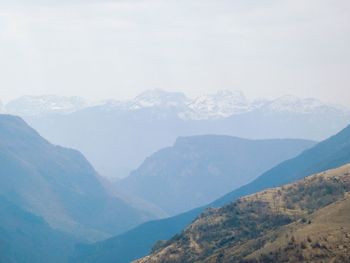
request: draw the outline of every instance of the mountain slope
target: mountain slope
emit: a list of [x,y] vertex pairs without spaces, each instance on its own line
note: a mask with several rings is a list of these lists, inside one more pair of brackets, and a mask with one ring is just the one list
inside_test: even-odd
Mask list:
[[[202,214],[180,234],[156,248],[154,253],[149,256],[137,261],[138,263],[215,262],[309,262],[332,261],[350,260],[350,221],[345,219],[350,217],[350,164],[342,167],[309,177],[295,183],[257,193],[240,199],[220,209],[210,209]],[[311,236],[312,232],[318,234]]]
[[[267,243],[265,247],[258,250],[247,257],[247,261],[254,262],[269,259],[280,262],[287,261],[296,262],[302,260],[308,262],[319,262],[320,258],[328,262],[349,262],[350,232],[349,222],[350,210],[350,195],[347,193],[344,198],[318,211],[310,216],[305,217],[305,220],[310,223],[306,224],[301,222],[297,222],[283,228],[275,234],[277,238],[272,242]],[[287,232],[291,239],[285,237]]]
[[[349,126],[337,134],[311,148],[293,159],[283,162],[261,176],[249,184],[238,189],[217,200],[206,207],[220,207],[242,196],[252,194],[261,190],[297,180],[310,174],[337,167],[350,162],[350,126]],[[205,207],[201,207],[190,211],[167,219],[158,220],[141,225],[134,229],[120,236],[115,237],[95,245],[91,245],[89,249],[95,249],[93,254],[83,253],[85,261],[75,261],[78,262],[94,262],[88,260],[95,255],[100,255],[102,259],[104,255],[109,255],[105,262],[112,262],[113,258],[117,258],[120,252],[124,247],[119,244],[123,242],[127,244],[133,239],[135,248],[132,254],[129,254],[117,262],[128,262],[135,255],[140,257],[146,255],[146,250],[148,254],[152,248],[151,243],[155,244],[159,240],[166,240],[178,233],[188,225]],[[149,233],[146,240],[142,234]]]
[[100,182],[97,174],[93,168],[79,152],[50,144],[31,128],[20,118],[8,115],[0,115],[0,194],[20,207],[42,217],[53,227],[69,233],[73,233],[77,236],[95,240],[107,237],[124,231],[144,221],[154,218],[154,214],[148,211],[143,211],[135,208],[125,200],[109,194]]
[[67,262],[71,253],[72,253],[76,240],[56,230],[54,230],[42,219],[18,207],[4,198],[0,196],[0,262],[13,263],[20,263],[24,262],[29,263],[43,262],[62,263]]
[[248,183],[260,174],[281,162],[297,155],[304,150],[314,145],[311,141],[287,139],[283,140],[251,140],[228,136],[210,135],[201,136],[185,137],[178,138],[174,146],[162,149],[146,159],[141,166],[125,179],[117,181],[116,185],[119,190],[135,195],[156,205],[165,211],[171,216],[209,203],[231,190]]
[[184,227],[192,222],[195,217],[203,210],[200,208],[187,213],[165,219],[152,221],[144,223],[125,233],[112,238],[91,244],[81,244],[77,246],[72,256],[71,263],[93,263],[97,262],[106,263],[127,263],[140,258],[148,254],[156,242],[156,241],[168,239],[177,233],[183,230]]
[[310,174],[315,173],[342,165],[350,161],[350,125],[348,127],[326,140],[319,143],[310,149],[305,151],[296,157],[280,164],[263,174],[251,183],[240,188],[219,199],[213,203],[216,206],[220,206],[230,201],[243,195],[250,194],[263,189],[280,185],[294,181],[304,177]]

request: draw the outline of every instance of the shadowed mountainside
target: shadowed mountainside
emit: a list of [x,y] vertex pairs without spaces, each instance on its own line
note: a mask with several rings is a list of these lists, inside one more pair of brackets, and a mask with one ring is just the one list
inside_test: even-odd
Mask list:
[[105,238],[124,231],[140,223],[156,217],[153,212],[137,209],[126,200],[119,198],[108,193],[101,183],[96,172],[93,168],[79,152],[50,144],[18,117],[7,115],[0,115],[0,194],[13,203],[27,211],[40,216],[52,226],[65,232],[73,234],[78,237],[94,240]]
[[62,263],[67,262],[77,240],[59,231],[52,229],[43,219],[24,210],[0,196],[0,262],[9,263],[18,263],[22,262],[31,263],[43,262]]

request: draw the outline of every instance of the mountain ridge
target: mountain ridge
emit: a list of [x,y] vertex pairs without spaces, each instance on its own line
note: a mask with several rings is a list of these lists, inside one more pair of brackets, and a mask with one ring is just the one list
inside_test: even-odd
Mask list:
[[314,142],[305,140],[287,139],[253,140],[224,135],[200,135],[200,136],[178,137],[173,146],[161,149],[150,156],[135,170],[125,179],[118,180],[115,184],[118,190],[132,194],[158,206],[170,215],[175,215],[206,204],[218,198],[228,192],[253,180],[256,176],[278,164],[299,154],[306,149],[314,146]]
[[313,112],[320,113],[325,110],[333,110],[349,114],[350,110],[342,106],[324,103],[317,99],[313,98],[298,98],[297,96],[287,95],[272,99],[248,100],[245,96],[242,91],[234,90],[219,90],[215,93],[209,94],[204,94],[194,98],[188,98],[183,92],[172,92],[159,89],[153,89],[142,92],[133,99],[125,100],[115,100],[111,99],[102,101],[88,102],[84,98],[74,96],[70,97],[52,95],[32,96],[23,96],[13,100],[4,105],[4,110],[11,114],[26,116],[31,116],[40,114],[57,113],[70,113],[98,105],[107,108],[117,108],[124,111],[133,111],[148,108],[172,108],[181,119],[191,120],[219,119],[252,111],[259,110],[266,112],[278,112],[301,113],[307,114]]

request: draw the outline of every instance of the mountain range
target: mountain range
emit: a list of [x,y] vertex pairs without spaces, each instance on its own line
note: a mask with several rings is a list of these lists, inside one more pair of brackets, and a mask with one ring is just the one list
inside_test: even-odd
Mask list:
[[212,94],[201,95],[192,99],[180,92],[170,92],[158,89],[148,90],[140,94],[133,99],[121,101],[111,99],[92,102],[80,97],[68,97],[52,95],[32,96],[23,96],[9,102],[3,106],[3,111],[13,115],[28,116],[43,115],[51,113],[69,113],[98,105],[111,109],[117,109],[127,111],[133,111],[145,108],[166,108],[171,109],[181,118],[185,120],[195,120],[218,119],[249,112],[259,109],[265,111],[299,113],[320,113],[331,110],[342,112],[344,114],[350,114],[350,109],[337,105],[327,104],[313,98],[307,98],[303,99],[290,95],[283,96],[276,99],[266,99],[248,100],[242,91],[220,90]]
[[155,243],[160,240],[167,240],[179,233],[197,217],[205,208],[212,207],[220,207],[228,204],[243,196],[250,195],[268,188],[280,186],[303,178],[311,174],[334,168],[350,163],[350,125],[335,135],[319,143],[295,157],[284,162],[265,172],[250,183],[237,189],[209,204],[203,207],[198,208],[173,217],[149,222],[143,224],[121,235],[90,245],[81,246],[75,251],[74,262],[94,262],[98,258],[100,263],[115,262],[128,262],[147,255],[151,250]]
[[[148,221],[164,216],[163,212],[152,204],[137,198],[132,198],[110,187],[107,183],[78,151],[51,144],[18,117],[7,115],[0,115],[0,209],[1,217],[0,260],[7,262],[35,262],[47,259],[53,262],[68,262],[129,262],[153,252],[151,257],[176,242],[175,249],[189,252],[184,256],[177,252],[180,257],[196,259],[197,255],[188,250],[185,243],[176,243],[186,239],[186,226],[206,215],[201,213],[208,207],[220,207],[224,205],[223,210],[212,210],[216,221],[216,211],[222,212],[230,206],[225,206],[240,198],[273,187],[277,187],[303,178],[308,175],[343,165],[350,162],[350,126],[331,137],[313,146],[313,142],[298,140],[249,140],[226,136],[210,135],[179,138],[174,146],[160,151],[144,162],[146,167],[153,167],[157,174],[162,165],[168,166],[175,163],[176,168],[183,166],[185,171],[192,170],[201,175],[208,167],[196,170],[187,163],[196,163],[200,166],[213,160],[213,171],[222,169],[229,172],[221,162],[229,164],[231,159],[222,158],[234,154],[231,148],[243,156],[247,154],[256,162],[263,157],[269,160],[270,156],[260,148],[254,148],[254,152],[258,151],[260,156],[254,157],[250,151],[250,144],[268,143],[274,160],[264,168],[254,167],[264,170],[268,169],[250,183],[240,187],[209,204],[170,218]],[[267,244],[270,250],[262,248],[262,253],[258,255],[253,254],[246,260],[260,260],[270,258],[283,259],[279,249],[275,250],[276,243],[264,235],[271,230],[287,227],[289,231],[296,231],[292,224],[298,224],[300,220],[314,220],[321,224],[324,215],[330,214],[336,216],[337,203],[346,197],[345,185],[340,177],[327,176],[327,172],[321,174],[322,179],[314,181],[330,182],[335,184],[324,184],[326,192],[316,184],[311,184],[311,190],[306,194],[302,192],[286,193],[286,197],[303,197],[289,202],[297,206],[289,208],[297,213],[284,213],[283,218],[287,217],[288,224],[280,224],[279,217],[271,217],[272,226],[262,224],[267,220],[261,220],[254,215],[252,220],[246,208],[254,207],[251,203],[242,207],[243,220],[239,222],[248,222],[248,229],[252,225],[257,227],[259,236],[245,236],[248,231],[242,231],[241,242],[254,240],[258,237]],[[198,260],[227,260],[226,255],[231,259],[232,253],[223,254],[219,246],[223,244],[220,235],[214,238],[215,248],[211,248],[211,236],[208,245],[199,256]],[[312,146],[295,157],[279,154],[278,158],[292,158],[269,169],[277,160],[278,146],[275,154],[272,144],[282,142],[281,147],[295,154],[303,149]],[[299,239],[300,233],[296,233],[293,243],[294,253],[291,257],[300,257],[299,248],[305,247],[304,240]],[[307,216],[294,220],[299,213],[298,209],[309,202],[313,210],[307,210]],[[116,236],[96,243],[74,246],[78,242],[88,242],[105,239],[114,235]],[[287,247],[289,243],[277,231],[274,235]],[[137,117],[151,116],[153,110],[142,110]],[[338,239],[329,245],[339,248],[339,258],[343,257]],[[315,256],[310,252],[301,255],[312,260]],[[55,115],[68,116],[86,111],[86,109],[72,113]],[[288,142],[300,142],[299,146],[288,147]],[[347,214],[338,214],[339,221],[347,218]],[[342,203],[339,207],[346,211],[347,203]],[[322,212],[328,205],[332,205],[333,209]],[[258,175],[246,173],[247,178],[252,175],[251,180]],[[243,247],[249,251],[256,247],[253,243],[253,247]],[[241,156],[233,156],[235,161],[239,161]],[[215,152],[222,157],[215,160]],[[151,159],[156,160],[153,165],[149,165]],[[301,199],[311,194],[313,198]],[[304,190],[309,186],[302,182]],[[267,202],[267,210],[271,206],[271,202]],[[164,154],[168,159],[158,158]],[[215,231],[204,231],[216,235]],[[344,196],[338,196],[345,190]],[[203,241],[198,239],[198,246]],[[345,179],[348,172],[344,172]]]
[[80,110],[87,107],[91,105],[84,99],[80,97],[69,97],[50,95],[44,95],[42,96],[23,96],[17,99],[12,100],[3,106],[2,111],[9,114],[23,116],[32,116],[44,114],[55,113],[68,113]]
[[54,145],[45,140],[34,130],[25,123],[21,118],[8,115],[0,115],[0,196],[22,209],[43,219],[52,227],[82,240],[99,240],[125,231],[143,222],[160,217],[157,210],[145,205],[137,205],[135,201],[130,201],[122,195],[118,196],[105,188],[94,168],[90,165],[82,154],[75,150],[69,149]]
[[132,170],[136,169],[147,157],[162,148],[173,145],[177,137],[209,134],[228,135],[253,139],[297,138],[320,141],[326,138],[343,128],[350,122],[350,111],[344,108],[323,103],[315,99],[302,99],[291,96],[286,96],[273,100],[267,100],[249,101],[241,92],[223,91],[210,95],[204,95],[194,99],[187,98],[184,94],[177,92],[168,92],[160,90],[151,90],[138,95],[135,99],[124,101],[116,101],[112,100],[90,103],[81,101],[83,99],[45,96],[41,97],[24,97],[9,103],[4,108],[6,112],[22,115],[30,125],[51,142],[67,147],[77,149],[82,152],[102,176],[113,178],[122,178],[128,176]]
[[313,146],[315,142],[306,140],[290,139],[251,140],[221,135],[202,135],[204,136],[181,137],[177,139],[174,145],[160,150],[150,156],[134,171],[127,178],[116,181],[115,185],[119,191],[134,195],[159,207],[170,215],[175,215],[204,205],[235,189],[252,181],[259,175],[281,162],[299,154],[304,150]]

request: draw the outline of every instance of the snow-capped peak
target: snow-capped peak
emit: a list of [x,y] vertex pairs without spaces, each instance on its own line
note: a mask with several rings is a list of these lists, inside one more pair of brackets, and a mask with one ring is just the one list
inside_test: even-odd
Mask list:
[[83,98],[77,97],[68,97],[52,95],[44,95],[42,96],[23,96],[8,103],[5,107],[6,112],[11,114],[27,116],[50,113],[67,113],[77,111],[90,105]]
[[197,119],[218,118],[227,117],[236,114],[242,113],[250,110],[250,104],[249,102],[241,91],[221,90],[214,94],[203,95],[198,97],[191,101],[188,105],[188,110],[182,114],[182,118],[193,119]]

